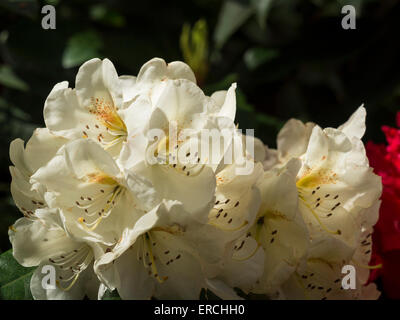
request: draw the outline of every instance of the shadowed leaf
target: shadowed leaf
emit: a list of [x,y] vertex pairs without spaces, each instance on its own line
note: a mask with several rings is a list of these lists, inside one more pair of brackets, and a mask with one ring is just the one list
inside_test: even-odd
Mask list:
[[75,35],[70,38],[68,42],[67,46],[63,54],[62,60],[62,64],[64,68],[69,68],[77,66],[88,60],[92,58],[99,57],[99,51],[102,49],[103,45],[102,39],[100,37],[96,32],[89,30]]
[[26,268],[20,265],[14,258],[11,250],[5,252],[0,255],[0,299],[5,300],[28,300],[33,298],[30,291],[30,280],[35,268]]

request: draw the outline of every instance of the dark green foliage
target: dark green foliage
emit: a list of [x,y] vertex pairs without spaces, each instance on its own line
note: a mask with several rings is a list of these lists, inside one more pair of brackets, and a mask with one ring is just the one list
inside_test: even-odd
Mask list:
[[0,255],[0,300],[6,299],[9,300],[28,300],[33,298],[30,292],[30,280],[33,272],[35,268],[27,268],[23,267],[13,258],[11,250],[10,250]]

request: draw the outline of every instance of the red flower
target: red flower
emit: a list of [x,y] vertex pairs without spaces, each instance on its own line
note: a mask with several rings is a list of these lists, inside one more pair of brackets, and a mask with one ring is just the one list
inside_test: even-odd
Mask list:
[[[383,191],[381,199],[382,201],[380,209],[379,219],[374,228],[373,239],[373,251],[370,265],[383,264],[383,268],[373,270],[370,275],[370,281],[373,281],[380,277],[382,278],[384,292],[389,298],[400,299],[400,129],[393,128],[384,125],[382,129],[386,136],[388,145],[378,145],[368,141],[366,148],[368,157],[370,161],[370,165],[374,168],[374,172],[382,177]],[[397,113],[397,126],[400,128],[400,112]]]

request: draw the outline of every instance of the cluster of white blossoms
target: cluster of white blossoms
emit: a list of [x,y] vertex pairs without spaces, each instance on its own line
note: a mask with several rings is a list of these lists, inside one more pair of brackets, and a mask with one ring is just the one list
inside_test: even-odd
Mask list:
[[[137,77],[119,76],[109,60],[92,59],[81,66],[76,77],[75,89],[69,88],[67,82],[58,83],[51,91],[44,105],[45,128],[37,128],[25,146],[21,139],[14,140],[10,147],[12,184],[11,191],[16,204],[24,216],[8,229],[14,256],[25,267],[38,266],[31,280],[31,291],[35,299],[101,299],[106,290],[117,290],[122,299],[198,299],[202,290],[207,288],[223,299],[239,299],[238,292],[260,294],[272,299],[372,299],[380,296],[374,285],[364,286],[368,278],[372,227],[377,221],[381,183],[368,164],[361,138],[365,130],[365,109],[361,106],[345,124],[336,129],[290,120],[279,133],[276,150],[268,149],[258,139],[240,134],[235,124],[236,103],[234,83],[229,89],[206,96],[198,86],[192,70],[182,62],[167,63],[156,57],[143,65]],[[356,267],[356,288],[347,290],[342,287],[342,268],[345,264]],[[43,267],[51,265],[56,270],[56,287],[43,286]],[[203,131],[229,134],[222,145],[202,136]]]

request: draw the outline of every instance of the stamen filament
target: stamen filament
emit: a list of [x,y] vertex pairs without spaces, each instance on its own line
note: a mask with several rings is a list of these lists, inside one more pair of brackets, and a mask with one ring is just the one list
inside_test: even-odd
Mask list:
[[383,267],[383,264],[381,263],[377,265],[372,266],[368,265],[361,264],[353,260],[352,261],[356,266],[366,269],[372,270],[379,269]]
[[299,197],[303,202],[305,206],[309,209],[317,221],[324,231],[328,232],[328,233],[336,235],[340,235],[341,234],[340,230],[332,231],[334,230],[329,230],[322,222],[319,217],[314,211],[303,198],[304,197],[299,196]]
[[74,280],[70,283],[68,287],[65,288],[61,286],[60,282],[57,279],[56,283],[59,288],[64,291],[69,291],[71,289],[78,279],[80,274],[80,272],[76,274]]
[[[113,209],[118,196],[120,196],[122,192],[122,188],[120,187],[116,187],[113,192],[112,195],[107,202],[104,208],[100,211],[101,215],[101,216],[97,218],[97,219],[90,223],[86,223],[84,218],[82,217],[78,218],[78,220],[86,230],[91,231],[95,230],[99,224],[103,219],[103,218],[107,218],[111,213],[112,209]],[[86,213],[87,216],[93,216],[93,213]]]
[[147,245],[147,249],[149,253],[149,256],[151,261],[151,265],[152,271],[159,283],[162,283],[168,279],[167,275],[161,278],[160,277],[158,273],[154,257],[152,250],[152,246],[151,243],[152,241],[150,237],[152,236],[148,233],[146,233],[145,236],[145,244]]

